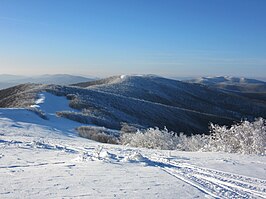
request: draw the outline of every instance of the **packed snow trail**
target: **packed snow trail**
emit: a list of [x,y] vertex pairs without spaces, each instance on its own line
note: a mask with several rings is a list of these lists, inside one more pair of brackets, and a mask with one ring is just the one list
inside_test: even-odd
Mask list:
[[221,171],[198,167],[191,164],[183,163],[177,163],[173,161],[169,161],[166,159],[161,160],[159,159],[154,159],[161,163],[165,163],[168,167],[162,167],[162,169],[171,175],[188,183],[196,187],[206,193],[212,196],[219,198],[266,198],[266,180],[258,179],[239,175],[230,173],[222,172]]

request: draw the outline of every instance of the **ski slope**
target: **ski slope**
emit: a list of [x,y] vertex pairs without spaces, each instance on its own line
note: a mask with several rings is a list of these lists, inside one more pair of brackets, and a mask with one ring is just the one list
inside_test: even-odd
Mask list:
[[81,124],[62,118],[55,116],[56,111],[66,110],[73,111],[68,106],[68,101],[63,97],[54,96],[48,93],[41,93],[39,99],[36,100],[36,106],[47,114],[48,120],[41,119],[33,112],[23,109],[0,109],[0,198],[266,198],[266,156],[230,154],[206,152],[187,152],[140,149],[123,146],[103,144],[78,137],[73,129]]

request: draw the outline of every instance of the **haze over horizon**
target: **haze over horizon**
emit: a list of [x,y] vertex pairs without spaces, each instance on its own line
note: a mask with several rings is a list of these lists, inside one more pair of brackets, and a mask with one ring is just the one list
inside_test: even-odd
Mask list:
[[224,1],[208,0],[199,1],[195,0],[185,1],[151,1],[147,0],[141,1],[97,1],[93,0],[65,1],[34,1],[2,0],[0,4],[0,73],[22,75],[59,74],[67,74],[101,76],[108,76],[120,74],[155,74],[165,76],[217,76],[221,75],[253,77],[266,77],[266,2],[262,0],[249,1],[245,0]]

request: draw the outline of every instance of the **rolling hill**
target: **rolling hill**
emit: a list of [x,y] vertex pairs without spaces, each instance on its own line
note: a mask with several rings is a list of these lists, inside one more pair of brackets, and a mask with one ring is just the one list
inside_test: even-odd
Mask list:
[[[186,134],[197,133],[208,133],[208,126],[210,122],[221,124],[231,124],[244,118],[252,120],[256,117],[266,117],[266,104],[261,102],[237,95],[232,92],[226,92],[202,85],[178,81],[150,75],[140,76],[124,76],[116,76],[105,79],[89,82],[85,82],[69,86],[51,85],[42,85],[30,84],[22,85],[0,91],[0,107],[23,107],[28,106],[37,98],[39,92],[46,91],[56,95],[65,96],[70,100],[70,106],[81,111],[81,112],[60,111],[59,116],[78,121],[87,124],[93,124],[99,126],[103,126],[112,129],[121,129],[121,123],[127,123],[144,127],[144,128],[151,127],[167,128],[176,132],[185,132]],[[12,98],[12,103],[9,102]]]
[[243,78],[224,76],[220,76],[216,77],[204,77],[188,80],[186,81],[192,83],[196,83],[214,87],[226,90],[241,92],[253,92],[251,93],[260,92],[266,92],[266,82],[254,79]]
[[191,83],[195,83],[205,85],[214,88],[220,89],[224,91],[234,92],[235,94],[246,97],[253,100],[262,101],[264,104],[266,101],[266,82],[254,79],[243,78],[233,77],[224,76],[220,76],[218,77],[203,77],[195,79],[187,80],[187,82]]

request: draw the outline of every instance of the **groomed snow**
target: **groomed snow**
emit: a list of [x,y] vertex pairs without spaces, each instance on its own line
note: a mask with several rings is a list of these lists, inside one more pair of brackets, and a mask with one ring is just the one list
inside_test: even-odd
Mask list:
[[[54,112],[61,110],[60,106],[68,100],[64,98],[44,94],[45,98],[43,103],[38,104],[43,111],[47,113],[49,120],[43,120],[32,112],[22,109],[0,109],[0,198],[216,198],[266,198],[266,157],[262,156],[201,152],[186,152],[139,149],[122,146],[102,144],[78,137],[73,130],[74,126],[79,124],[54,116]],[[57,106],[58,102],[62,104]]]

